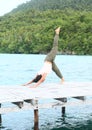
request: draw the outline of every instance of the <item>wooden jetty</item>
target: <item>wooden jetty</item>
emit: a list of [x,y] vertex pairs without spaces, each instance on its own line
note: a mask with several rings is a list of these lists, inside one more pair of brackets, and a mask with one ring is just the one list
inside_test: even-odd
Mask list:
[[[3,114],[9,112],[14,112],[24,110],[28,110],[33,109],[34,111],[34,130],[38,130],[39,119],[38,110],[44,108],[48,108],[61,107],[62,109],[62,115],[66,114],[65,113],[65,108],[66,106],[79,105],[85,105],[87,104],[92,105],[92,99],[90,98],[88,98],[92,96],[92,82],[64,82],[63,84],[59,83],[60,84],[52,83],[46,84],[42,84],[36,88],[29,88],[29,86],[25,87],[26,86],[22,86],[6,85],[0,86],[0,124],[2,121],[1,114]],[[50,101],[46,99],[53,99],[53,101],[49,102],[45,102],[43,101],[43,103],[39,103],[40,100],[44,100]],[[6,105],[6,107],[1,104],[9,104],[7,103],[15,104],[13,105]],[[74,98],[76,100],[70,100],[70,98]]]

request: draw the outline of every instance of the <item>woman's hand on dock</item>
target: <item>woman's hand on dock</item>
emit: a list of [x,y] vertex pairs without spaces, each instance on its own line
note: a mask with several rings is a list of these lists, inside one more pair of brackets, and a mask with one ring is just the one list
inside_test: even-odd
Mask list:
[[20,86],[27,86],[27,84],[23,84]]
[[37,86],[38,85],[33,85],[28,88],[36,88]]

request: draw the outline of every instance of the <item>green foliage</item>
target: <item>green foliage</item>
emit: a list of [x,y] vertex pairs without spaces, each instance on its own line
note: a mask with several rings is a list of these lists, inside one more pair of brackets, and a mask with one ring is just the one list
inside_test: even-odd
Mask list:
[[54,10],[58,9],[61,10],[69,8],[76,10],[81,10],[79,11],[83,10],[92,11],[92,0],[31,0],[31,3],[30,1],[25,4],[20,5],[17,9],[13,10],[13,12],[19,11],[28,10],[31,8],[31,9],[44,11],[50,9]]
[[59,52],[62,54],[69,54],[88,55],[86,54],[92,55],[92,0],[58,0],[58,3],[57,0],[30,0],[32,1],[25,3],[27,4],[23,4],[8,14],[2,17],[0,17],[0,52],[3,53],[45,53],[49,52],[52,46],[53,41],[54,31],[59,25],[61,28],[59,43]]

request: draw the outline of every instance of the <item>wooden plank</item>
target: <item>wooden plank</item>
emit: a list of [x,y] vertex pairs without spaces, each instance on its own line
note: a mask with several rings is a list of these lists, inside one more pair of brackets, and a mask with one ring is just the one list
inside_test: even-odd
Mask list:
[[80,100],[84,100],[82,101],[86,100],[86,97],[85,96],[81,96],[77,97],[72,97]]
[[16,105],[20,108],[24,107],[23,106],[23,102],[11,102]]
[[9,107],[11,106],[7,107],[0,108],[0,114],[3,114],[11,112],[16,112],[24,110],[29,110],[34,109],[33,106],[32,106],[28,104],[24,105],[21,109],[15,105],[16,106]]
[[89,105],[92,105],[92,100],[87,100],[83,101],[80,100],[76,101],[72,101],[63,103],[65,102],[54,102],[46,104],[42,104],[37,107],[41,109],[44,108],[49,108],[62,107],[75,106]]
[[67,102],[67,98],[55,98],[55,100],[58,100],[62,102]]
[[[0,87],[0,100],[1,104],[3,102],[11,102],[19,100],[17,101],[23,101],[23,98],[18,96],[18,95],[11,94],[13,93],[11,92],[9,87],[5,86],[7,87],[3,88]],[[14,92],[14,87],[13,90]]]
[[38,109],[42,109],[46,108],[44,109],[49,108],[53,108],[62,107],[75,106],[90,105],[92,105],[92,100],[90,99],[91,100],[88,99],[84,101],[81,100],[73,101],[66,102],[56,101],[48,103],[38,104],[39,105],[35,104],[34,106],[28,103],[24,104],[22,108],[20,109],[19,107],[15,106],[9,107],[11,106],[7,107],[4,107],[0,108],[0,114],[3,114],[11,112],[15,112],[23,110],[28,110],[35,109],[33,110]]
[[0,103],[7,102],[18,102],[23,101],[29,99],[41,99],[58,98],[72,97],[87,96],[92,96],[92,82],[66,82],[62,84],[51,83],[49,84],[42,84],[38,87],[36,88],[32,88],[21,86],[0,86]]

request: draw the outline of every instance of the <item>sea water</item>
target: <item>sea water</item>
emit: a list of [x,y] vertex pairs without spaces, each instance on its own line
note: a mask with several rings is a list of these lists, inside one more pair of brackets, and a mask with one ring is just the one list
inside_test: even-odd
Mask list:
[[[44,59],[46,55],[20,54],[0,54],[0,85],[20,85],[25,83],[29,81],[33,78],[43,65]],[[65,117],[61,117],[61,108],[59,108],[43,109],[39,110],[39,130],[92,130],[92,105],[84,105],[79,107],[75,106],[69,107],[66,108],[66,113]],[[92,81],[92,56],[88,56],[64,55],[57,55],[55,61],[58,67],[61,71],[63,76],[64,76],[65,81],[77,81],[79,82]],[[29,111],[13,112],[5,114],[2,115],[2,124],[0,128],[0,130],[33,130],[34,128],[34,116],[33,109]],[[46,79],[45,83],[56,83],[60,82],[60,79],[56,76],[54,72],[51,72]]]

